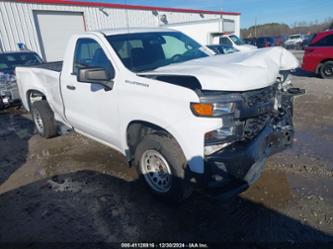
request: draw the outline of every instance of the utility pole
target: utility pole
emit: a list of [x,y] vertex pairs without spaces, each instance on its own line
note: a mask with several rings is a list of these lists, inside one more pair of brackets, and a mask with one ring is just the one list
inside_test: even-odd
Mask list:
[[[219,31],[224,32],[224,22],[223,15],[221,15],[221,30]],[[221,0],[221,11],[223,11],[223,0]]]
[[257,17],[255,17],[255,28],[254,26],[255,30],[255,38],[257,38]]

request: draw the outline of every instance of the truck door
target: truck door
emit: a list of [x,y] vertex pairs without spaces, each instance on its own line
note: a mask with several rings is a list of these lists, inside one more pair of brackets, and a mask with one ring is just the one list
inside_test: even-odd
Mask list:
[[110,60],[107,56],[101,44],[92,38],[81,38],[77,40],[74,53],[74,58],[71,72],[63,72],[62,79],[62,90],[65,108],[65,116],[69,122],[77,131],[107,143],[116,148],[120,148],[118,108],[117,93],[117,72],[115,72],[114,84],[112,89],[107,89],[102,85],[94,83],[83,83],[78,81],[77,76],[80,69],[98,68],[102,68],[106,70],[115,70]]

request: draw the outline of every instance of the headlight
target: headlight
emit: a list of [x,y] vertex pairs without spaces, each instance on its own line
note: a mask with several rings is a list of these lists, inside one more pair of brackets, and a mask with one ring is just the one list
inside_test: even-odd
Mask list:
[[241,132],[241,127],[240,123],[235,120],[239,117],[239,107],[243,99],[240,93],[226,92],[217,92],[213,93],[209,92],[200,97],[200,103],[191,103],[191,109],[195,116],[201,117],[222,118],[222,126],[218,129],[205,133],[205,155],[209,155],[227,146],[232,142],[236,140]]
[[197,116],[208,117],[221,117],[230,114],[234,113],[236,110],[236,103],[243,100],[240,94],[236,93],[223,93],[225,94],[217,93],[205,93],[204,96],[200,96],[200,103],[191,103],[191,109],[193,113]]
[[197,116],[206,117],[220,117],[224,115],[233,113],[235,109],[235,103],[191,103],[191,109],[193,113]]

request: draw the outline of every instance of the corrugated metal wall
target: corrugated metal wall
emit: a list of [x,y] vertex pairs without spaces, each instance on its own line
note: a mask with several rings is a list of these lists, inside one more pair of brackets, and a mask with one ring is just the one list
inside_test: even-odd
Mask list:
[[[40,10],[57,11],[83,12],[87,31],[88,30],[93,30],[111,28],[126,27],[128,19],[128,25],[131,27],[155,27],[162,24],[157,16],[150,10],[132,10],[83,6],[57,5],[44,4],[22,3],[0,0],[0,47],[4,51],[17,50],[17,43],[22,42],[30,49],[35,51],[41,54],[41,50],[36,29],[33,11]],[[159,11],[158,14],[160,16],[165,14],[169,24],[183,22],[206,20],[220,18],[220,15],[208,14],[201,15],[197,13],[189,13],[165,12]]]

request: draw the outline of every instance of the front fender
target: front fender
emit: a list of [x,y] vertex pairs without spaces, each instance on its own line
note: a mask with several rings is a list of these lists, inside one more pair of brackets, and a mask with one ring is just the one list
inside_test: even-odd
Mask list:
[[199,98],[193,90],[159,81],[152,80],[140,77],[140,83],[145,84],[145,87],[138,84],[123,84],[121,90],[120,106],[119,111],[121,118],[121,137],[123,138],[121,143],[124,151],[128,150],[127,139],[127,128],[130,123],[134,121],[139,120],[153,124],[162,128],[172,135],[176,140],[180,146],[187,160],[190,170],[196,173],[204,174],[204,136],[206,132],[216,129],[222,126],[222,119],[217,119],[196,117],[192,112],[190,108],[190,102],[199,102]]

